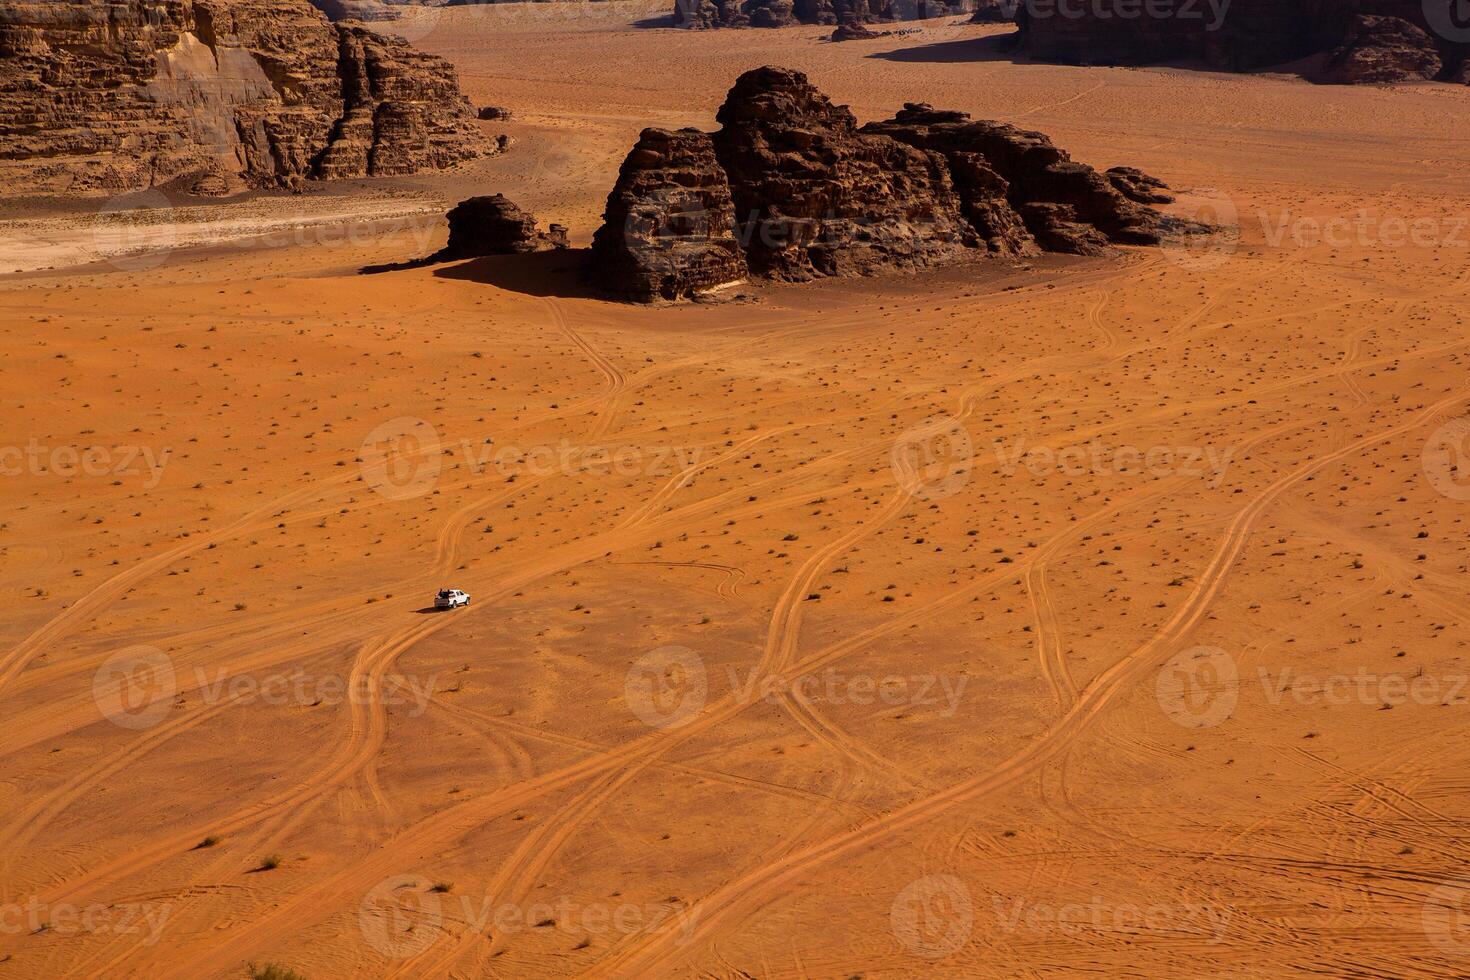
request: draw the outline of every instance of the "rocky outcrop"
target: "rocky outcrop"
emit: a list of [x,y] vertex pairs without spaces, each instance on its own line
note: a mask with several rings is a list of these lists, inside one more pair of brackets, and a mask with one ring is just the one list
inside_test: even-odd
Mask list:
[[837,42],[878,39],[893,34],[888,31],[875,31],[863,24],[855,22],[845,22],[837,27],[829,37],[830,41]]
[[946,261],[962,251],[968,228],[958,214],[958,203],[944,162],[938,156],[893,139],[859,136],[855,118],[845,106],[835,106],[798,71],[767,67],[749,71],[739,78],[715,118],[724,127],[713,135],[716,154],[729,179],[736,214],[744,231],[747,259],[754,274],[792,281],[897,269],[916,269]]
[[1020,0],[975,0],[970,22],[977,24],[987,24],[1010,23],[1014,21],[1016,11]]
[[748,266],[737,235],[729,181],[717,161],[711,136],[692,128],[675,131],[647,128],[623,164],[616,184],[608,198],[603,223],[594,236],[589,267],[600,287],[613,294],[638,301],[685,299],[699,292],[745,278]]
[[694,29],[729,27],[775,28],[801,24],[834,25],[906,21],[969,13],[973,0],[675,0],[674,15],[676,26]]
[[535,215],[525,212],[501,194],[469,198],[448,212],[449,238],[447,246],[430,258],[430,262],[451,261],[490,255],[522,254],[569,247],[566,227],[556,224],[550,225],[547,232],[537,231]]
[[1171,204],[1175,199],[1168,191],[1164,182],[1141,171],[1135,167],[1112,167],[1104,173],[1115,189],[1132,201],[1143,204]]
[[1435,43],[1425,31],[1401,18],[1362,15],[1354,18],[1347,41],[1332,54],[1323,71],[1322,80],[1337,83],[1386,83],[1434,79],[1444,70],[1444,64]]
[[1255,70],[1313,56],[1325,56],[1326,66],[1314,80],[1332,83],[1376,82],[1434,78],[1459,81],[1470,47],[1464,26],[1457,17],[1459,0],[1234,0],[1230,3],[1166,3],[1152,16],[1134,0],[1091,0],[1060,16],[1057,5],[1021,3],[1016,12],[1020,51],[1032,58],[1076,64],[1134,64],[1191,61],[1213,68],[1240,71]]
[[[881,134],[944,155],[963,201],[966,218],[992,251],[1013,252],[1027,249],[1026,231],[1043,250],[1097,255],[1113,244],[1151,245],[1159,242],[1156,213],[1127,200],[1106,177],[1087,165],[1076,163],[1043,134],[1002,123],[970,120],[965,113],[935,110],[926,104],[906,104],[893,120],[864,126],[863,133]],[[1024,233],[1013,220],[1020,215]]]
[[455,72],[446,62],[354,24],[333,24],[304,0],[0,0],[0,178],[7,194],[118,193],[184,180],[183,186],[294,187],[307,180],[401,174],[450,166],[494,149],[475,128],[473,109],[460,93]]
[[[1073,161],[1044,135],[919,104],[909,104],[893,119],[860,127],[847,107],[834,105],[799,72],[766,66],[741,75],[717,115],[718,132],[647,130],[624,164],[589,257],[591,275],[605,290],[634,299],[679,298],[751,275],[785,281],[915,270],[942,265],[979,252],[1018,256],[1047,251],[1100,255],[1118,244],[1145,245],[1159,242],[1159,215],[1125,196],[1108,176]],[[1163,184],[1133,170],[1125,171],[1128,185],[1156,193]]]

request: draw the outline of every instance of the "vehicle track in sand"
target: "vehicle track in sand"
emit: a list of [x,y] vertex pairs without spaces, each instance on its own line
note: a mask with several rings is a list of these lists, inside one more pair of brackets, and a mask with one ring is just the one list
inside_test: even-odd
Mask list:
[[[1112,701],[1155,667],[1161,649],[1182,639],[1202,619],[1243,548],[1256,521],[1282,492],[1314,473],[1365,448],[1416,429],[1468,398],[1460,393],[1441,400],[1416,414],[1411,420],[1354,441],[1336,451],[1303,464],[1254,495],[1239,512],[1216,549],[1215,555],[1185,600],[1155,636],[1105,670],[1081,691],[1076,704],[1034,743],[992,771],[964,780],[941,792],[896,810],[862,827],[797,852],[780,861],[754,867],[690,906],[697,919],[689,937],[697,944],[714,937],[721,922],[741,919],[752,911],[776,888],[790,884],[814,869],[922,823],[956,805],[985,796],[1033,773],[1044,763],[1057,755],[1109,707]],[[693,945],[671,949],[670,937],[653,932],[624,943],[589,972],[590,976],[641,976],[692,950]]]

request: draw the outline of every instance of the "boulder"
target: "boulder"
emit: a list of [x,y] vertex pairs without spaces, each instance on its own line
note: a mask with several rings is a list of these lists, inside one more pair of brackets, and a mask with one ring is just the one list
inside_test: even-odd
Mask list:
[[859,40],[871,40],[890,35],[892,32],[875,32],[863,24],[855,22],[847,22],[838,26],[829,37],[829,41],[836,42]]
[[1162,181],[1145,173],[1137,168],[1127,167],[1113,167],[1106,171],[1105,175],[1116,190],[1132,201],[1143,204],[1164,204],[1171,203],[1176,199],[1167,192],[1167,185]]
[[521,209],[501,194],[471,198],[461,202],[448,213],[449,241],[445,248],[430,258],[430,262],[450,261],[490,255],[521,254],[569,247],[566,228],[553,223],[545,233],[537,231],[535,216]]

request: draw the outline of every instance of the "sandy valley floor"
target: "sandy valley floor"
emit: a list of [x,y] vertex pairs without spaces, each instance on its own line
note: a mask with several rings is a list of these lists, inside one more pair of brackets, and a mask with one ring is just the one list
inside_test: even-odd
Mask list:
[[[419,41],[458,63],[473,100],[513,107],[514,151],[454,175],[394,185],[387,220],[0,278],[0,492],[0,977],[232,977],[272,962],[310,976],[1285,976],[1455,977],[1470,974],[1470,574],[1470,149],[1462,135],[1470,89],[1319,89],[1297,79],[1015,64],[992,52],[984,29],[938,21],[912,36],[829,46],[816,29],[689,34],[632,25],[655,8],[550,4],[445,10]],[[800,68],[866,121],[918,100],[1042,128],[1084,162],[1139,165],[1184,192],[1174,210],[1235,224],[1240,233],[1102,260],[976,265],[920,277],[754,289],[757,301],[644,309],[586,297],[571,252],[359,276],[360,266],[423,255],[444,236],[417,208],[498,190],[587,243],[620,159],[643,125],[705,125],[738,71],[767,62]],[[440,585],[471,592],[468,610],[425,611]],[[339,193],[251,208],[343,207]]]

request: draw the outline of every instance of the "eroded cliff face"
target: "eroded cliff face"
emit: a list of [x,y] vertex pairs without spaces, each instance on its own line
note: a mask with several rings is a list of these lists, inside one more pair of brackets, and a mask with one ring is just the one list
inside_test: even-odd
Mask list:
[[1097,0],[1069,4],[1055,0],[1015,0],[1020,50],[1032,58],[1082,64],[1134,64],[1196,60],[1224,70],[1253,70],[1314,55],[1330,55],[1318,80],[1339,83],[1412,81],[1426,79],[1463,80],[1462,67],[1470,50],[1470,24],[1456,18],[1457,0],[1170,0],[1158,2],[1153,15],[1133,0]]
[[1164,200],[1161,183],[1134,169],[1102,174],[1072,159],[1042,134],[918,104],[907,105],[895,118],[859,128],[847,107],[834,104],[797,71],[765,66],[740,76],[716,117],[723,126],[718,132],[647,130],[625,161],[588,259],[591,277],[605,291],[636,300],[679,299],[749,276],[788,281],[909,271],[943,265],[980,252],[1022,256],[1048,251],[1098,255],[1116,246],[1157,244],[1161,217],[1142,202]]
[[915,20],[970,12],[972,0],[676,0],[674,11],[676,26],[696,29],[708,29],[726,27],[782,27],[797,24],[853,24]]
[[445,167],[494,150],[475,127],[473,109],[460,93],[453,67],[402,42],[347,23],[334,25],[305,0],[0,0],[0,183],[6,194],[108,194],[157,186],[176,180],[211,188],[294,186],[306,180],[400,174]]

